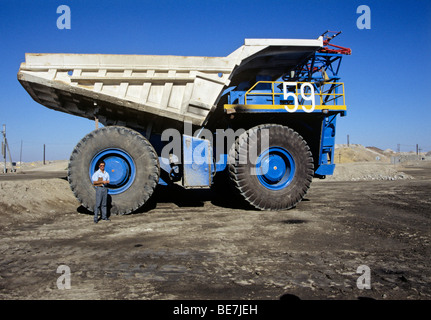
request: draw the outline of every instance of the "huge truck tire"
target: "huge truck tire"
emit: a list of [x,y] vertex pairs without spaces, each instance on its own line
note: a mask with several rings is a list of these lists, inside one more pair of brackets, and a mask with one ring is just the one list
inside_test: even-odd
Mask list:
[[310,186],[314,172],[314,162],[308,145],[300,135],[292,129],[285,126],[274,124],[266,124],[251,128],[238,137],[228,153],[228,167],[230,179],[238,193],[253,207],[262,210],[278,210],[289,209],[297,205],[305,196]]
[[96,130],[86,135],[76,146],[71,155],[68,170],[68,178],[70,186],[74,194],[84,207],[93,212],[95,203],[95,189],[92,184],[91,177],[94,172],[98,170],[98,165],[102,159],[105,163],[105,170],[110,174],[110,183],[108,187],[108,207],[111,214],[129,214],[143,206],[149,199],[158,183],[160,171],[158,157],[156,152],[148,140],[139,133],[131,129],[119,126],[108,126]]

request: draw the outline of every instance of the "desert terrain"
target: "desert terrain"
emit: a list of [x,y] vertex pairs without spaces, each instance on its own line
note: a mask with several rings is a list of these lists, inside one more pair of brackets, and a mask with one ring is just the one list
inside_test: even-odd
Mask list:
[[[430,221],[431,160],[392,162],[390,154],[356,146],[339,146],[335,154],[336,170],[334,175],[323,180],[315,179],[305,199],[294,209],[274,212],[248,210],[209,190],[184,190],[180,188],[158,188],[149,205],[134,214],[111,217],[111,222],[93,223],[92,215],[80,206],[70,190],[66,176],[67,161],[21,164],[17,173],[0,174],[0,300],[50,299],[143,300],[278,300],[288,298],[307,300],[356,300],[360,299],[395,300],[431,300]],[[60,266],[66,266],[70,272],[70,288],[61,288],[58,283],[63,273],[57,271]],[[362,282],[364,266],[369,269],[368,282]]]

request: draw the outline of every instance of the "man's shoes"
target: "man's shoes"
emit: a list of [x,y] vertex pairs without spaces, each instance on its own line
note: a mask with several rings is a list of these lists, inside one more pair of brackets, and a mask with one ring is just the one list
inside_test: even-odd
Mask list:
[[98,220],[94,220],[94,223],[97,224],[98,222]]
[[101,219],[108,222],[112,221],[108,218],[104,219]]

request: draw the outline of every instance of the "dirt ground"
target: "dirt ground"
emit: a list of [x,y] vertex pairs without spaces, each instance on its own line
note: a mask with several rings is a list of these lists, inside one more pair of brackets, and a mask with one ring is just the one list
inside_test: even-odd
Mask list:
[[[371,170],[371,163],[338,165],[338,173],[330,179],[314,181],[305,199],[293,210],[274,212],[246,210],[208,190],[157,189],[151,204],[139,213],[123,216],[111,216],[111,222],[92,223],[92,217],[75,199],[64,176],[67,162],[55,162],[42,169],[28,170],[23,173],[0,175],[0,299],[141,299],[155,300],[196,299],[277,300],[287,298],[356,300],[362,298],[385,300],[431,300],[430,224],[431,202],[431,162],[411,163],[404,167],[382,164],[373,164],[388,171]],[[70,269],[70,288],[60,289],[67,282],[58,267],[64,265]],[[358,286],[358,278],[363,285],[365,275],[357,269],[370,268],[369,289]]]

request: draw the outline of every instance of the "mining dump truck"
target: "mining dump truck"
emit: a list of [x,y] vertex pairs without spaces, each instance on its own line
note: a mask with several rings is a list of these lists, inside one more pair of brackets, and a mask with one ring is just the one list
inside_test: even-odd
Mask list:
[[330,41],[337,33],[327,32],[315,39],[246,39],[243,45],[225,57],[213,57],[153,55],[55,54],[39,54],[27,53],[18,73],[18,80],[35,101],[51,109],[97,121],[103,125],[82,138],[71,153],[68,169],[68,180],[75,197],[90,211],[94,211],[95,193],[91,178],[102,159],[110,176],[109,193],[111,200],[111,214],[128,214],[141,208],[151,197],[157,185],[179,185],[185,188],[210,188],[214,183],[222,184],[242,199],[246,205],[263,210],[275,210],[290,209],[303,199],[314,177],[322,178],[333,173],[336,118],[346,114],[344,87],[338,75],[342,57],[351,53],[350,49],[334,45]]

